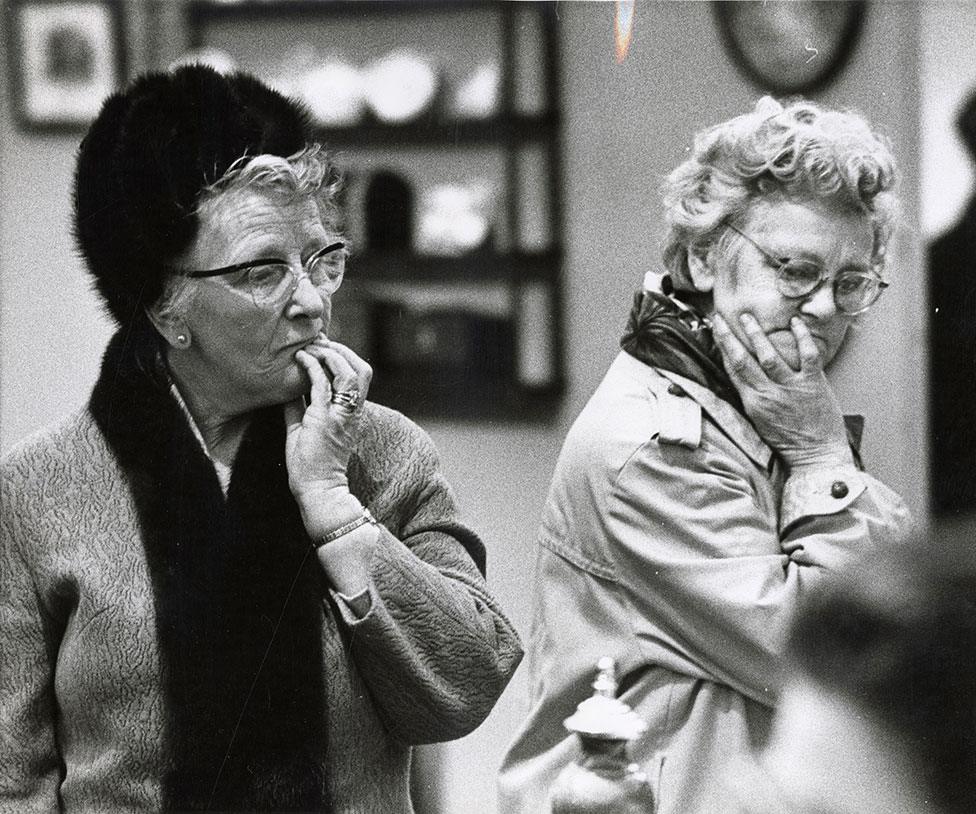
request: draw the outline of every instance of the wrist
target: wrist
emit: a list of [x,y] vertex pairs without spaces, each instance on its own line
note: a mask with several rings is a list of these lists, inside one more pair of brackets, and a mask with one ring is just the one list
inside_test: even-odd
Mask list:
[[788,455],[783,456],[790,471],[794,472],[836,468],[855,465],[853,454],[849,446],[845,444],[815,450],[803,451],[795,451]]
[[364,531],[372,533],[377,523],[368,509],[363,508],[359,516],[321,535],[312,536],[312,544],[319,551],[326,547],[357,536],[362,536]]
[[363,516],[364,505],[346,488],[306,492],[296,497],[306,530],[313,541],[322,539],[341,527],[357,520]]
[[[379,534],[377,526],[367,523],[358,527],[331,542],[316,546],[315,554],[331,586],[340,594],[352,598],[357,597],[367,591],[371,582],[371,565],[374,554],[373,544],[377,539]],[[367,592],[361,602],[349,603],[358,616],[363,616],[371,604]]]

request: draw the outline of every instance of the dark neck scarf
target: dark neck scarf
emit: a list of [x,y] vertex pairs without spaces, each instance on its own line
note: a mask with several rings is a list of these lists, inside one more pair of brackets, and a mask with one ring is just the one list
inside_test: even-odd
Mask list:
[[[745,415],[741,400],[724,368],[721,355],[713,339],[710,323],[704,315],[700,297],[692,293],[674,291],[669,276],[662,279],[662,291],[640,290],[635,294],[626,329],[620,341],[623,350],[645,364],[676,373],[701,385],[734,407],[740,414]],[[861,468],[860,446],[864,420],[862,415],[844,415],[845,427],[856,465]]]
[[239,449],[225,500],[213,467],[196,440],[181,409],[169,393],[169,382],[150,327],[142,326],[112,337],[89,408],[124,470],[135,503],[152,586],[167,713],[168,764],[161,766],[164,809],[184,811],[328,811],[326,764],[326,693],[322,638],[327,593],[288,484],[284,456],[284,429],[280,407],[256,411]]
[[[724,369],[720,353],[713,339],[709,322],[693,304],[690,295],[687,302],[678,299],[676,294],[642,290],[635,294],[626,329],[619,345],[630,355],[651,366],[676,373],[701,385],[742,412],[741,400]],[[669,280],[665,277],[665,290],[669,290]]]

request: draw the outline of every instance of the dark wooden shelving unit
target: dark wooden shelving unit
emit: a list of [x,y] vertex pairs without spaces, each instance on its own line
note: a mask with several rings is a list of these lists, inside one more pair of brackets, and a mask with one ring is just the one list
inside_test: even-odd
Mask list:
[[[396,157],[456,155],[469,149],[500,156],[501,203],[488,246],[460,256],[432,256],[410,251],[377,251],[365,245],[351,257],[347,281],[335,306],[337,314],[354,304],[364,326],[353,346],[369,359],[375,370],[369,397],[414,416],[469,421],[544,421],[554,419],[564,390],[562,266],[563,202],[557,8],[550,2],[502,2],[498,0],[285,0],[229,3],[216,0],[189,0],[183,8],[190,47],[226,47],[220,39],[228,29],[248,28],[251,44],[263,25],[290,24],[314,42],[316,35],[334,43],[337,29],[355,41],[354,32],[379,20],[398,27],[397,15],[464,15],[493,34],[492,49],[501,72],[499,104],[493,115],[482,119],[453,118],[439,99],[422,117],[394,126],[367,117],[350,127],[319,127],[316,138],[344,154]],[[531,149],[545,161],[545,170],[533,175],[534,191],[543,210],[545,245],[522,245],[525,156]],[[519,97],[518,58],[535,62],[542,103],[526,108]],[[479,286],[487,301],[506,291],[510,309],[506,314],[477,309]],[[529,54],[521,30],[529,17],[537,37]],[[466,68],[467,53],[431,53]],[[417,308],[417,301],[436,288],[438,306]],[[363,180],[355,162],[348,167],[352,184]],[[406,287],[416,293],[398,304],[395,293]],[[455,288],[460,292],[456,307],[442,304]],[[525,302],[539,303],[541,291],[546,308],[527,308]]]
[[350,260],[349,275],[356,279],[379,281],[402,281],[406,279],[421,282],[478,282],[499,281],[509,283],[535,281],[549,283],[556,282],[561,260],[561,252],[554,250],[539,252],[498,252],[491,250],[480,250],[455,257],[429,256],[408,252],[366,252],[354,255]]
[[368,21],[372,16],[379,14],[399,15],[409,6],[420,7],[435,13],[462,8],[466,10],[483,9],[501,5],[508,0],[242,0],[238,2],[229,2],[217,0],[191,0],[186,5],[191,34],[209,23],[222,20],[229,20],[246,24],[259,24],[266,21],[290,18],[301,22],[309,20],[318,15],[341,15],[358,17]]
[[428,118],[402,125],[392,125],[368,121],[354,127],[330,128],[318,128],[316,134],[324,143],[335,146],[380,146],[389,145],[445,147],[450,146],[464,147],[478,145],[502,144],[511,145],[550,139],[556,134],[559,122],[553,113],[542,115],[501,115],[482,120],[470,119],[445,120]]

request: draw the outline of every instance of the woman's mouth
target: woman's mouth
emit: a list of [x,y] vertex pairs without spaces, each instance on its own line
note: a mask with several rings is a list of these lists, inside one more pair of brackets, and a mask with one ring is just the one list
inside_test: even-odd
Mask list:
[[323,332],[321,332],[313,336],[298,340],[287,345],[283,348],[287,352],[296,352],[318,342],[327,341]]

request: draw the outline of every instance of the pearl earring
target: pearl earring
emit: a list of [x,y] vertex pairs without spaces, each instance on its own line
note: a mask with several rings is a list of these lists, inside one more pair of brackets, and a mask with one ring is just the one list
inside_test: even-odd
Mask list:
[[189,343],[189,339],[187,335],[183,333],[179,333],[176,338],[177,344],[182,347],[186,347]]

